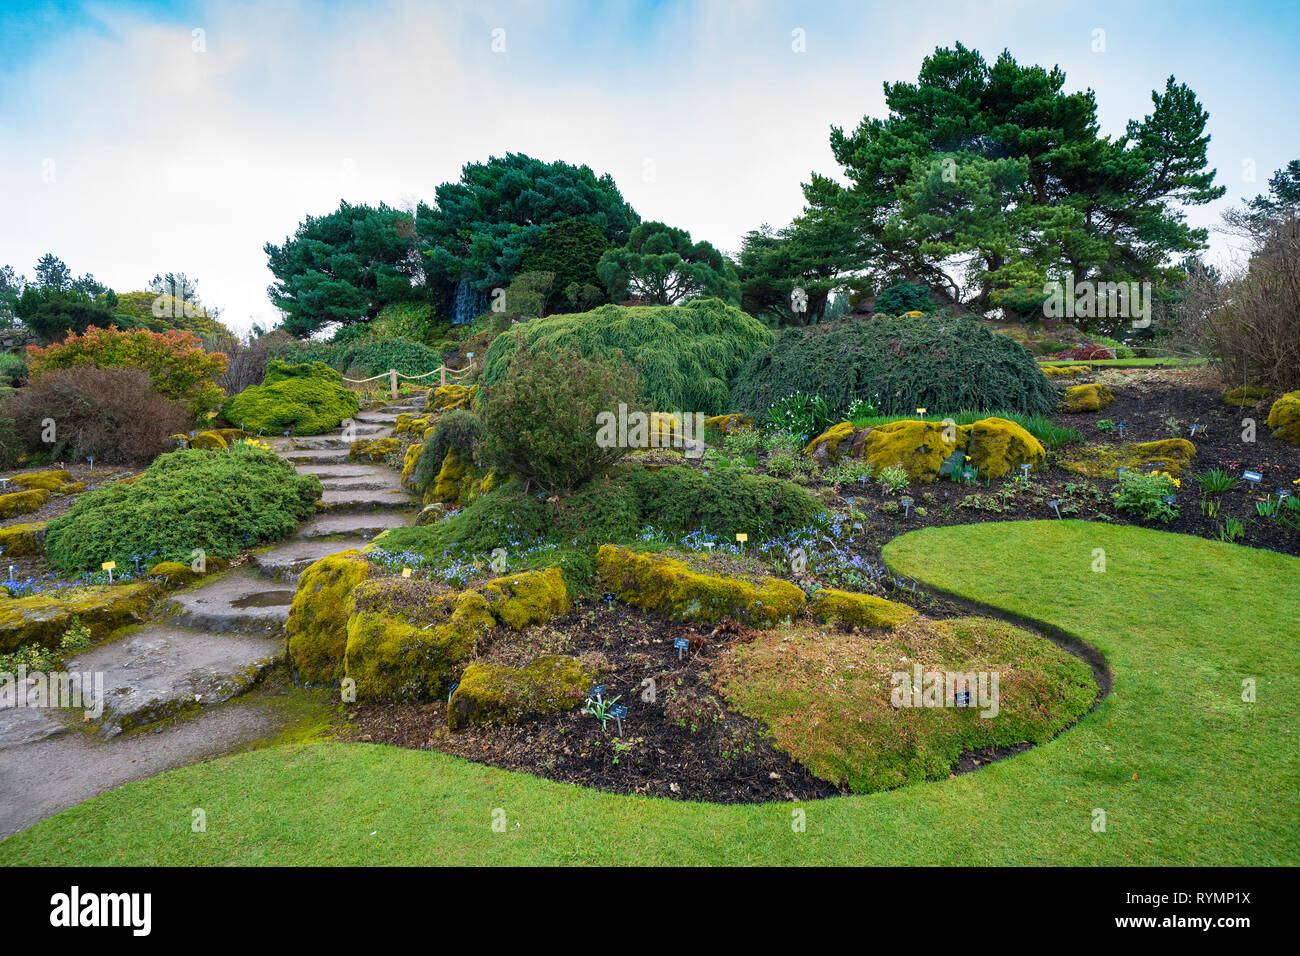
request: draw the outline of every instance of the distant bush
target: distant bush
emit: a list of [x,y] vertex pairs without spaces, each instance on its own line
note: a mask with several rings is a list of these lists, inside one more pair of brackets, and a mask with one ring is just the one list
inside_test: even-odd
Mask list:
[[292,337],[279,329],[269,333],[251,338],[246,343],[232,335],[205,337],[204,344],[209,351],[224,353],[227,359],[226,369],[218,383],[227,395],[234,396],[248,387],[262,383],[268,362],[287,344],[293,341]]
[[191,332],[173,332],[159,333],[141,329],[121,331],[111,326],[105,330],[92,326],[80,335],[70,335],[61,342],[43,348],[29,347],[27,357],[29,374],[34,376],[39,372],[83,366],[102,368],[133,368],[147,372],[154,390],[166,397],[185,402],[195,421],[220,406],[223,396],[217,381],[226,369],[226,355],[205,351],[198,336]]
[[93,458],[107,463],[136,464],[150,461],[171,447],[168,437],[188,429],[191,416],[185,403],[167,398],[152,389],[150,377],[141,369],[81,367],[36,372],[28,385],[16,392],[9,406],[17,434],[28,449],[44,453],[51,460]]
[[227,421],[248,431],[259,433],[276,433],[288,430],[299,436],[321,434],[338,428],[344,419],[354,416],[360,407],[356,394],[344,387],[340,373],[321,362],[292,364],[273,359],[268,364],[263,384],[249,387],[226,402],[221,414]]
[[7,401],[4,406],[0,408],[0,469],[10,470],[18,466],[21,457],[26,449],[26,444],[19,435],[9,407]]
[[27,367],[25,359],[21,356],[11,353],[0,353],[0,385],[13,387],[19,385],[27,375]]
[[1081,345],[1059,351],[1045,357],[1053,359],[1089,361],[1117,359],[1117,352],[1110,347],[1099,345]]
[[276,350],[276,358],[295,363],[318,361],[352,377],[366,378],[382,374],[394,368],[404,375],[421,375],[434,370],[442,364],[442,354],[435,349],[421,343],[404,339],[363,336],[336,343],[297,341],[287,343]]
[[606,469],[630,451],[626,448],[598,446],[598,414],[617,409],[617,405],[640,393],[637,373],[620,357],[583,359],[578,353],[564,348],[521,345],[522,335],[517,335],[511,361],[495,384],[488,389],[480,410],[487,433],[482,450],[483,458],[497,470],[546,490],[569,490]]
[[166,559],[190,563],[194,549],[201,549],[210,557],[233,558],[244,548],[284,537],[313,512],[322,487],[315,475],[297,475],[290,464],[269,451],[238,443],[231,451],[180,450],[162,456],[134,483],[113,482],[80,496],[66,514],[49,522],[45,543],[47,557],[54,566],[70,574],[99,568],[103,561],[116,561],[120,567],[131,568],[136,557],[147,567]]
[[784,330],[770,346],[756,353],[733,381],[733,410],[765,415],[772,404],[797,393],[822,397],[835,417],[844,415],[855,400],[866,399],[882,414],[911,414],[919,407],[938,412],[1006,410],[1029,413],[1051,413],[1058,403],[1057,393],[1026,348],[974,321],[957,318],[919,317],[885,320],[859,320]]
[[466,461],[472,458],[475,445],[482,441],[485,431],[482,420],[474,413],[464,409],[453,409],[442,416],[435,425],[432,433],[426,438],[415,470],[414,485],[422,490],[435,480],[449,450],[455,447]]
[[[585,357],[613,358],[618,351],[640,374],[642,400],[654,410],[717,415],[729,410],[729,382],[755,351],[771,342],[773,334],[759,321],[717,299],[703,299],[676,306],[628,307],[609,305],[584,313],[551,316],[527,322],[520,327],[527,346],[548,349],[570,349]],[[484,381],[489,388],[504,376],[517,346],[515,336],[498,336],[488,349]]]
[[934,305],[931,300],[929,286],[902,282],[885,288],[875,300],[874,311],[893,316],[900,316],[910,311],[919,311],[926,312],[933,311]]

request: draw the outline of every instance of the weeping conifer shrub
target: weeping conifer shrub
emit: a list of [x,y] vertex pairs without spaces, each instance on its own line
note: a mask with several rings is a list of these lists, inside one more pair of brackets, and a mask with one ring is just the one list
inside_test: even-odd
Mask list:
[[[755,351],[772,342],[772,332],[758,320],[714,297],[674,306],[604,306],[585,313],[554,315],[528,321],[518,327],[527,347],[549,351],[570,350],[584,358],[613,359],[619,352],[640,374],[642,400],[651,410],[715,415],[729,411],[730,398],[728,384]],[[487,350],[485,383],[489,389],[503,378],[517,348],[515,335],[500,335]]]
[[867,400],[883,415],[912,414],[921,406],[931,413],[1004,410],[1029,414],[1054,412],[1059,394],[1025,347],[968,318],[928,317],[857,320],[784,330],[771,345],[755,353],[731,383],[734,410],[763,416],[773,404],[795,393],[822,396],[835,417],[843,417],[854,400]]

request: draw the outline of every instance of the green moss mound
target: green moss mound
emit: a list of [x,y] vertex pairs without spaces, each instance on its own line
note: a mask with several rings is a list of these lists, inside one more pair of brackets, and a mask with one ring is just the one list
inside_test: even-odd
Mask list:
[[101,638],[116,628],[143,620],[151,599],[160,591],[160,584],[152,581],[139,581],[126,584],[94,586],[72,589],[54,596],[36,595],[20,598],[0,598],[0,653],[8,653],[28,644],[37,644],[50,648],[57,648],[64,633],[76,622],[90,629],[96,638]]
[[1109,406],[1116,399],[1113,390],[1106,385],[1093,383],[1070,386],[1065,389],[1062,408],[1066,413],[1076,413],[1097,412]]
[[1123,443],[1112,445],[1084,446],[1073,450],[1061,459],[1060,464],[1067,471],[1091,477],[1116,477],[1120,468],[1145,472],[1154,470],[1166,472],[1175,477],[1192,462],[1196,455],[1196,449],[1193,443],[1185,439],[1175,438],[1143,443]]
[[48,501],[50,494],[49,490],[39,489],[30,490],[0,495],[0,518],[8,518],[20,515],[33,513],[40,510]]
[[543,655],[522,668],[477,662],[467,667],[448,704],[448,726],[453,731],[480,724],[512,722],[529,717],[572,709],[582,704],[597,674],[575,658],[562,655]]
[[822,589],[813,593],[808,602],[809,614],[824,623],[837,623],[848,627],[893,629],[914,619],[918,612],[906,605],[869,594],[828,589]]
[[1273,438],[1300,445],[1300,391],[1293,391],[1282,396],[1271,407],[1267,423],[1272,430]]
[[196,548],[218,558],[234,558],[241,549],[283,538],[314,511],[323,489],[318,477],[296,474],[291,465],[271,452],[242,444],[231,451],[178,450],[161,456],[133,483],[114,482],[82,495],[65,514],[49,522],[45,544],[47,556],[52,565],[69,574],[98,569],[103,561],[114,560],[122,567],[131,567],[137,558],[147,566],[171,559],[189,563]]
[[353,590],[370,576],[371,570],[359,550],[344,551],[319,559],[307,568],[300,577],[286,625],[290,658],[301,679],[309,683],[329,683],[342,676],[349,614],[349,598]]
[[355,393],[344,387],[340,373],[319,362],[293,365],[273,360],[269,365],[263,384],[249,387],[227,401],[222,409],[222,417],[250,433],[281,433],[287,430],[298,436],[317,435],[338,429],[344,419],[353,417],[359,410],[359,401]]
[[[974,749],[1046,742],[1087,712],[1098,695],[1090,667],[1044,639],[1001,621],[978,618],[942,621],[916,618],[868,640],[857,634],[803,630],[764,633],[751,643],[735,645],[714,667],[714,676],[729,702],[743,713],[769,724],[775,744],[823,779],[859,794],[947,777],[960,756]],[[953,707],[956,683],[948,684],[948,676],[966,675],[974,707]],[[999,675],[995,695],[991,674]],[[981,688],[977,674],[988,675]]]
[[1056,409],[1058,394],[1026,348],[973,320],[924,316],[849,321],[784,330],[771,345],[756,352],[731,383],[734,409],[757,415],[765,414],[772,404],[797,392],[823,397],[834,416],[844,414],[856,399],[870,401],[881,414],[909,414],[920,408],[1048,414]]
[[[554,315],[529,321],[521,327],[526,344],[551,349],[570,349],[586,357],[612,358],[618,350],[640,372],[644,399],[653,409],[717,415],[729,411],[729,383],[755,351],[771,343],[772,333],[761,322],[713,297],[676,306],[629,307],[609,305],[585,313]],[[503,377],[516,345],[512,335],[499,335],[487,351],[485,381],[489,388]]]

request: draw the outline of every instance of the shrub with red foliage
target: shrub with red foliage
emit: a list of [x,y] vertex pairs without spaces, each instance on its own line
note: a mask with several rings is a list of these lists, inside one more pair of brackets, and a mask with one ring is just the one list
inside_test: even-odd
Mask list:
[[1054,359],[1093,360],[1103,360],[1116,358],[1115,353],[1112,349],[1100,346],[1091,345],[1089,346],[1078,346],[1063,350],[1047,357]]
[[28,371],[31,375],[50,370],[89,366],[100,368],[135,368],[147,373],[153,389],[165,397],[185,402],[196,421],[219,407],[224,396],[217,382],[226,369],[226,355],[206,351],[197,335],[187,331],[152,332],[145,329],[118,330],[114,325],[105,330],[91,326],[82,335],[71,334],[61,342],[43,348],[30,346],[27,352]]
[[187,429],[191,414],[184,403],[170,399],[153,390],[149,376],[140,369],[83,367],[49,370],[33,376],[29,384],[15,393],[8,410],[20,438],[29,449],[49,454],[50,460],[91,458],[108,463],[133,464],[146,463],[173,446],[168,437]]

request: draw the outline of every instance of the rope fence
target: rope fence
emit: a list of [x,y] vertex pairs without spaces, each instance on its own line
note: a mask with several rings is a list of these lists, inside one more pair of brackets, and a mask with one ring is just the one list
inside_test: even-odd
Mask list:
[[436,374],[440,376],[440,385],[444,386],[448,384],[448,377],[455,379],[463,376],[471,372],[472,365],[468,365],[464,368],[459,370],[451,369],[444,364],[435,370],[417,375],[408,375],[395,369],[366,378],[358,379],[342,378],[345,382],[358,385],[385,378],[389,378],[391,397],[395,400],[398,396],[398,390],[399,378],[409,380],[419,380]]

